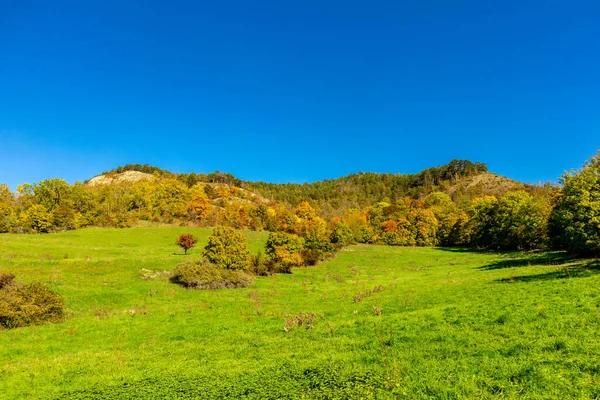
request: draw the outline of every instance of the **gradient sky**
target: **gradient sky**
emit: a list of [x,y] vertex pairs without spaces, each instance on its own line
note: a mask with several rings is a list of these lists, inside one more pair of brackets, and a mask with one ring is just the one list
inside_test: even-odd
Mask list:
[[445,1],[310,1],[71,1],[0,1],[0,181],[15,185],[58,176],[69,181],[83,180],[125,163],[147,163],[176,172],[228,171],[243,179],[282,182],[314,181],[360,171],[411,173],[458,158],[487,163],[491,171],[527,182],[555,180],[566,170],[579,167],[600,148],[600,3],[596,1]]

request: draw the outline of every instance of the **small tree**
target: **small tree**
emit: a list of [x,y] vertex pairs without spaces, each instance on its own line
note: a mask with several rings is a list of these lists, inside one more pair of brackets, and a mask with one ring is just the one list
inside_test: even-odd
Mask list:
[[268,258],[286,267],[299,266],[303,264],[301,253],[303,249],[303,240],[295,235],[282,232],[274,232],[269,234],[269,236],[265,246],[265,252]]
[[187,254],[187,251],[195,246],[198,240],[194,235],[190,234],[181,234],[177,240],[176,244],[182,248],[184,249],[184,254]]
[[245,236],[241,233],[230,227],[215,227],[213,233],[209,238],[209,243],[204,249],[203,256],[212,263],[222,268],[245,271],[250,265],[250,257]]
[[334,228],[330,236],[331,243],[333,243],[339,247],[342,247],[354,243],[354,236],[351,229],[343,222],[339,222]]

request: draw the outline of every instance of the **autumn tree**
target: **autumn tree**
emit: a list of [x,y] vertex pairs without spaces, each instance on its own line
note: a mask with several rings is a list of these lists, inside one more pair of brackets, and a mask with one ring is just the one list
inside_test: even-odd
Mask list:
[[14,197],[6,184],[0,184],[0,233],[6,232],[10,231],[12,226],[14,215]]
[[38,233],[47,233],[51,231],[53,227],[53,215],[43,205],[39,204],[35,204],[30,207],[24,212],[21,213],[20,217],[22,224],[28,227],[31,232]]
[[265,252],[268,258],[287,267],[298,266],[303,264],[301,253],[304,247],[302,238],[295,235],[282,232],[271,232],[265,246]]
[[212,210],[212,204],[205,191],[203,185],[197,184],[190,188],[190,199],[187,205],[187,209],[192,219],[201,220],[206,219]]
[[195,246],[198,240],[194,235],[190,234],[183,234],[178,237],[177,242],[175,243],[183,249],[184,249],[184,254],[187,254],[187,251]]

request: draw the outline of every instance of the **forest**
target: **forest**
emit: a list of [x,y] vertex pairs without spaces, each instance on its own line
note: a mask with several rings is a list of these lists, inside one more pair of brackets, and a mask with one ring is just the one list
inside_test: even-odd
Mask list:
[[304,238],[309,248],[324,249],[354,243],[382,244],[396,246],[454,246],[487,249],[526,249],[559,248],[583,254],[599,254],[600,245],[597,221],[600,214],[599,154],[590,158],[580,170],[565,173],[560,179],[560,185],[525,185],[503,178],[511,185],[503,190],[498,187],[460,186],[466,180],[489,175],[486,164],[458,160],[414,174],[357,173],[333,180],[301,184],[277,184],[241,181],[230,174],[218,172],[206,174],[176,174],[148,165],[130,164],[104,173],[103,177],[115,177],[129,170],[148,174],[146,178],[135,182],[114,181],[102,184],[80,183],[70,184],[58,178],[20,185],[13,194],[6,185],[0,185],[0,232],[27,233],[49,233],[93,226],[108,227],[131,227],[142,221],[203,227],[222,226],[259,231],[283,232]]

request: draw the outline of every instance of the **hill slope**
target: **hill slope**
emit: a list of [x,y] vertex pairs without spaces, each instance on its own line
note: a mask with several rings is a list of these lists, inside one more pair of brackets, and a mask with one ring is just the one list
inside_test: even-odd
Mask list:
[[[224,185],[245,190],[253,197],[264,199],[265,203],[269,201],[286,204],[294,207],[303,201],[308,201],[319,210],[322,216],[332,216],[341,215],[346,209],[353,208],[361,209],[381,201],[390,202],[406,197],[421,199],[431,192],[441,191],[450,195],[455,202],[460,203],[482,195],[490,195],[501,196],[510,191],[519,190],[533,191],[536,187],[518,182],[509,178],[488,172],[486,164],[464,160],[453,160],[448,164],[424,170],[416,174],[364,173],[351,174],[340,178],[301,184],[294,183],[280,184],[264,182],[243,181],[230,174],[218,172],[207,174],[175,174],[153,166],[133,164],[120,167],[108,173],[120,177],[135,171],[139,174],[152,171],[155,175],[168,176],[184,182],[189,186],[199,183],[209,183],[216,187]],[[247,200],[248,195],[240,196]],[[149,178],[154,175],[143,174]],[[98,177],[89,182],[94,182]]]
[[[9,399],[64,398],[72,399],[283,398],[395,398],[416,399],[447,398],[480,399],[597,398],[599,393],[598,289],[598,266],[584,260],[571,260],[562,253],[498,253],[442,249],[356,245],[339,252],[335,258],[311,268],[293,269],[293,273],[257,278],[252,288],[209,291],[186,290],[169,282],[167,276],[145,277],[142,270],[168,271],[184,259],[198,259],[210,233],[209,229],[169,228],[91,229],[48,235],[0,235],[0,274],[14,272],[20,281],[42,281],[65,297],[68,318],[62,323],[0,331],[0,397]],[[177,235],[191,231],[199,237],[198,247],[184,257],[173,243]],[[266,232],[245,232],[252,254],[265,249]],[[284,331],[284,322],[303,313],[316,316],[311,324]]]

